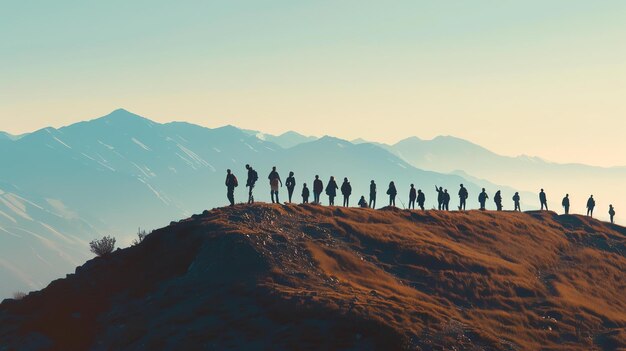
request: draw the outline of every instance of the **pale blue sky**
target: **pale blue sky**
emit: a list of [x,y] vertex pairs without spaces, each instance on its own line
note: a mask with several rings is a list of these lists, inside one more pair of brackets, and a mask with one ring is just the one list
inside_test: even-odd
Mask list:
[[0,129],[17,134],[50,125],[59,126],[102,115],[121,107],[159,121],[184,120],[212,127],[227,124],[274,133],[292,130],[315,135],[330,134],[348,139],[359,137],[391,143],[413,134],[426,139],[444,133],[466,138],[506,155],[531,154],[557,161],[574,161],[605,165],[626,165],[626,137],[626,1],[552,1],[415,1],[157,1],[0,1]]

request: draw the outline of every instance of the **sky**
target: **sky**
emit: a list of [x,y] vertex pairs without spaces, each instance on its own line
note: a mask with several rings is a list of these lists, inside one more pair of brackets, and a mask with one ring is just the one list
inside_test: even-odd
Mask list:
[[470,140],[504,155],[532,155],[558,162],[576,162],[605,166],[626,165],[626,101],[626,1],[571,0],[494,0],[294,1],[290,0],[168,1],[18,1],[0,0],[3,15],[0,21],[0,129],[17,135],[48,126],[58,127],[107,114],[120,107],[160,122],[183,120],[212,128],[228,124],[275,134],[293,130],[308,135],[332,135],[347,139],[361,138],[389,143],[411,136],[429,139],[438,135],[451,135]]

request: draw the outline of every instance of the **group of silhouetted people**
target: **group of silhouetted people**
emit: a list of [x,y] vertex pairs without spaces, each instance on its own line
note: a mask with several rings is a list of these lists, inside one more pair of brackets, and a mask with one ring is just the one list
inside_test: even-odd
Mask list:
[[[343,197],[343,207],[349,207],[353,187],[346,176],[340,188],[335,180],[334,176],[331,176],[325,188],[320,176],[316,174],[313,183],[313,203],[320,204],[320,195],[325,191],[330,206],[334,206],[338,189]],[[268,176],[272,203],[279,203],[279,188],[284,185],[275,167],[274,166]],[[416,202],[420,210],[425,210],[425,193],[420,189],[416,189],[414,185],[410,183],[408,209],[415,209]],[[248,204],[254,203],[253,190],[258,180],[258,173],[248,163],[246,166],[247,174],[246,187],[248,187]],[[361,196],[357,204],[360,208],[376,208],[377,188],[375,181],[371,180],[370,185],[369,202],[365,200],[365,196]],[[234,206],[234,190],[238,185],[238,181],[235,175],[228,168],[225,184],[227,188],[227,196],[230,206]],[[434,186],[437,193],[437,210],[449,211],[450,195],[447,190],[439,186]],[[468,189],[462,183],[458,192],[459,200],[458,210],[464,212],[469,194]],[[294,173],[292,170],[284,183],[288,191],[288,202],[291,203],[296,184]],[[386,193],[389,197],[389,206],[396,207],[396,198],[398,193],[395,183],[391,180]],[[486,210],[486,203],[489,197],[484,187],[477,197],[481,210]],[[493,199],[497,211],[503,211],[502,194],[499,189],[495,194]],[[540,210],[548,210],[547,196],[543,188],[539,193]],[[593,217],[593,212],[596,204],[592,194],[587,201],[587,216]],[[302,203],[309,203],[310,191],[306,183],[302,185]],[[514,205],[514,211],[521,211],[519,191],[515,193],[512,198]],[[569,215],[570,205],[569,193],[561,200],[565,213]],[[615,210],[613,205],[609,205],[609,212],[611,223],[614,223]]]

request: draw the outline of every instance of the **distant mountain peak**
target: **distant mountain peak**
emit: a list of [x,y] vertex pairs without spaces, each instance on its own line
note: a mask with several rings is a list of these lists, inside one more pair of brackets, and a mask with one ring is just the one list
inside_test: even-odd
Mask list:
[[106,115],[96,119],[96,121],[101,121],[108,122],[115,121],[113,122],[132,121],[144,121],[152,124],[156,123],[146,118],[134,113],[122,108],[119,108]]

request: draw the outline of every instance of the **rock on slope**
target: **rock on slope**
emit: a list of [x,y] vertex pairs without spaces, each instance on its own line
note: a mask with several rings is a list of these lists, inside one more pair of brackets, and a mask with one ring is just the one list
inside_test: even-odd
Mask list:
[[614,350],[626,346],[626,276],[626,229],[579,216],[560,216],[550,213],[400,211],[396,209],[373,210],[302,206],[243,205],[206,212],[156,231],[141,244],[86,263],[74,273],[19,301],[7,300],[0,305],[0,350],[79,349],[105,350],[282,349],[553,350]]

